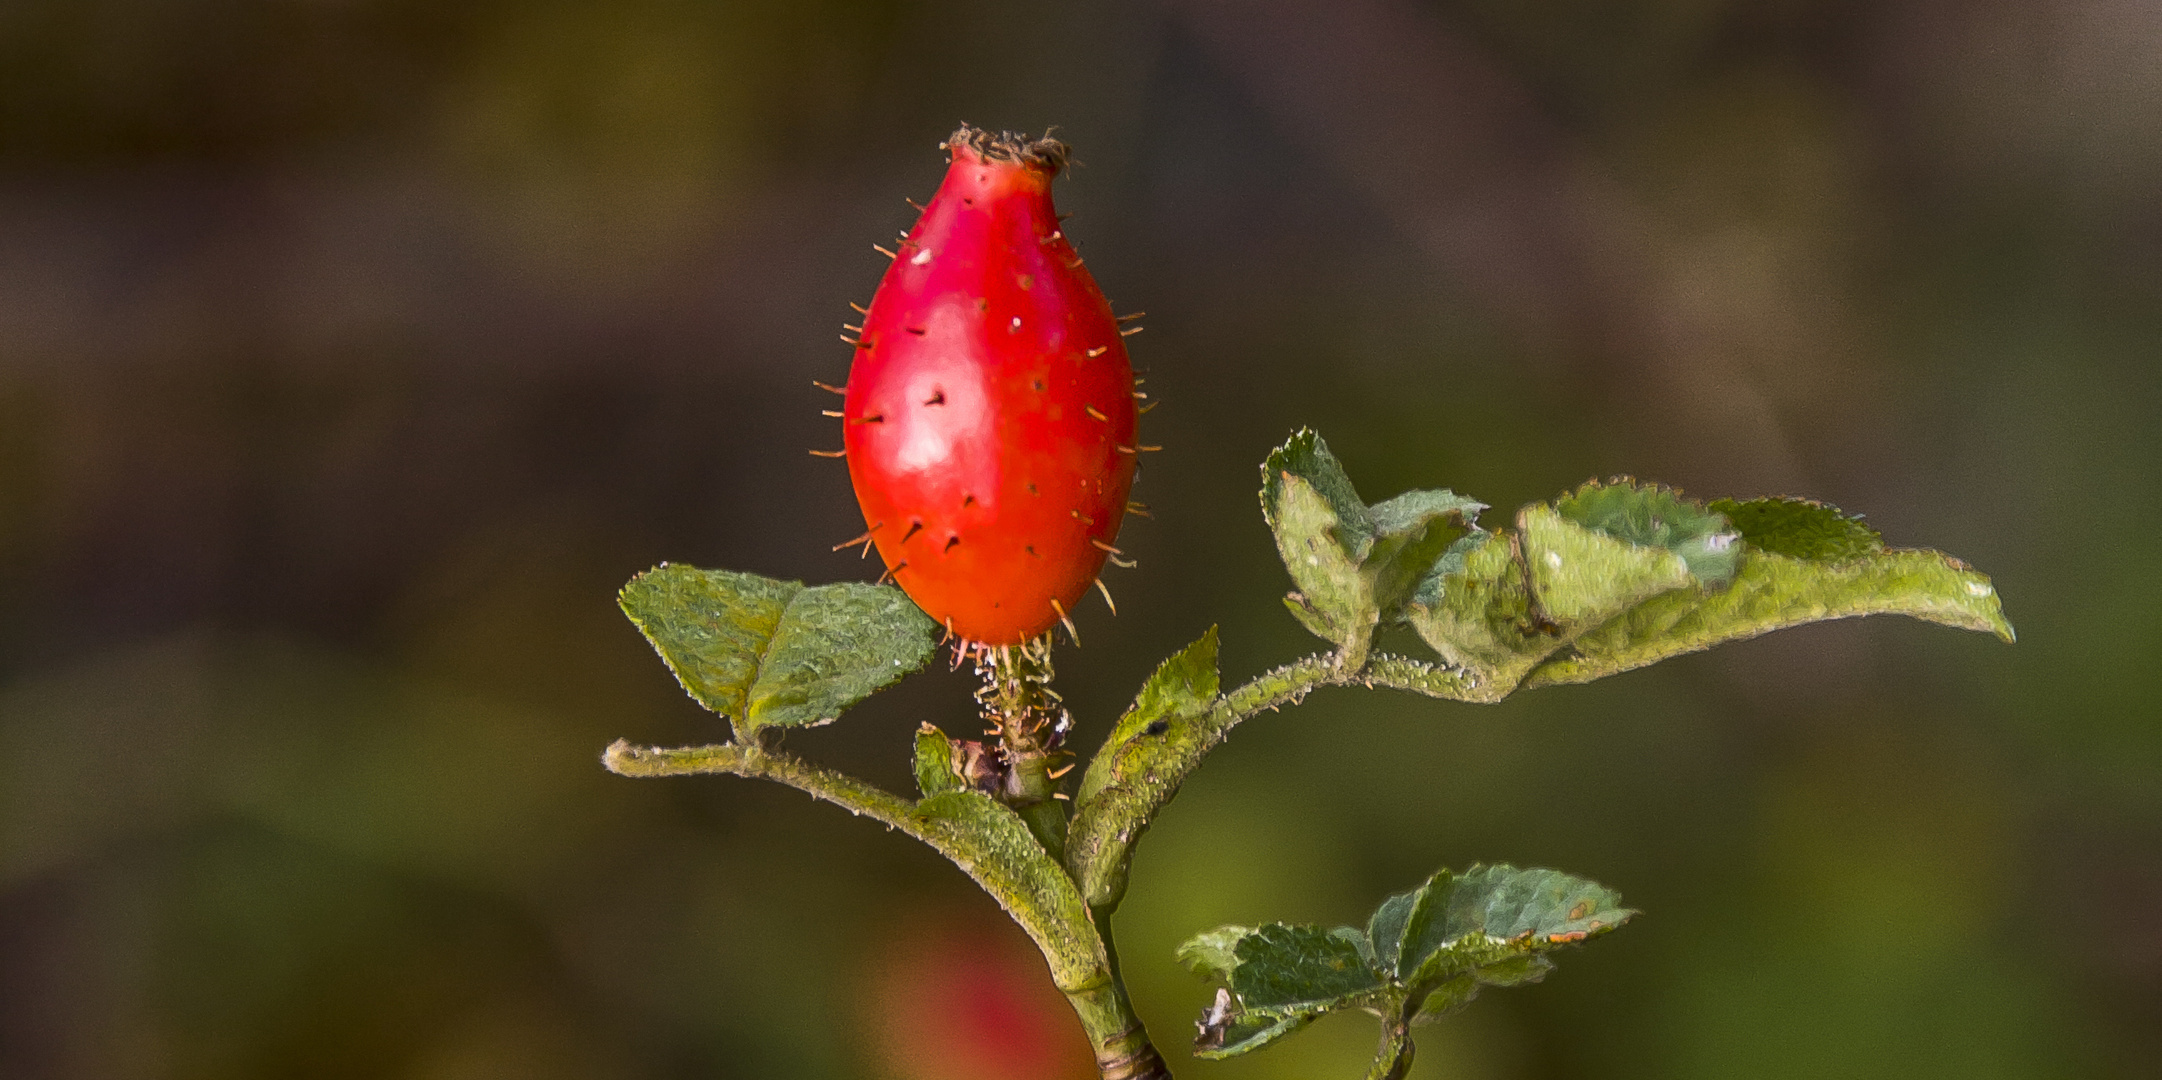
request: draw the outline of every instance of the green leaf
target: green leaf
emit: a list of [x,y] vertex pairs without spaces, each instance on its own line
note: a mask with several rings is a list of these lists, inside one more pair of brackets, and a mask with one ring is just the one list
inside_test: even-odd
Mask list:
[[1213,930],[1200,933],[1180,945],[1175,954],[1178,962],[1196,975],[1215,978],[1228,982],[1232,972],[1237,966],[1236,947],[1241,940],[1256,932],[1254,928],[1235,925],[1227,925]]
[[1229,974],[1229,985],[1245,1012],[1280,1016],[1345,1007],[1361,1001],[1383,986],[1381,978],[1367,961],[1365,935],[1354,928],[1324,929],[1316,926],[1271,923],[1239,938],[1234,947],[1236,965]]
[[1714,500],[1708,508],[1727,516],[1751,549],[1808,561],[1834,562],[1859,559],[1885,551],[1881,536],[1857,517],[1845,515],[1837,508],[1816,501],[1792,498],[1767,498],[1741,502],[1730,499]]
[[935,650],[935,624],[897,589],[851,582],[813,587],[748,574],[665,564],[632,579],[619,594],[620,606],[650,641],[694,700],[731,719],[741,740],[766,727],[810,726],[831,721],[850,706],[924,664]]
[[1482,504],[1445,490],[1408,492],[1371,507],[1364,504],[1321,437],[1304,429],[1271,454],[1263,466],[1262,505],[1280,553],[1298,591],[1285,601],[1302,625],[1339,648],[1348,668],[1362,664],[1376,625],[1401,618],[1402,607],[1422,577],[1451,544],[1468,533]]
[[953,745],[942,730],[928,723],[923,723],[914,738],[913,769],[919,791],[925,798],[967,789],[963,778],[956,773],[953,762]]
[[1060,864],[1047,853],[1015,811],[987,795],[974,791],[950,791],[924,798],[911,814],[930,842],[978,882],[1033,937],[1049,963],[1055,984],[1069,992],[1088,988],[1108,977],[1108,955],[1077,889]]
[[1475,676],[1472,700],[1496,701],[1514,691],[1537,665],[1584,634],[1653,597],[1682,590],[1693,594],[1725,586],[1738,562],[1739,538],[1725,518],[1680,498],[1669,488],[1618,482],[1587,485],[1550,506],[1533,504],[1518,512],[1515,531],[1472,535],[1454,544],[1434,562],[1405,610],[1405,620],[1445,661]]
[[[1309,1025],[1320,1013],[1310,1013],[1278,1018],[1256,1014],[1233,1020],[1226,1025],[1221,1034],[1212,1040],[1210,1031],[1204,1030],[1202,1039],[1196,1042],[1195,1056],[1210,1060],[1220,1060],[1244,1054],[1268,1045]],[[1205,1045],[1203,1040],[1211,1040]]]
[[1083,775],[1066,838],[1067,861],[1091,906],[1113,905],[1124,893],[1129,857],[1155,810],[1168,801],[1190,766],[1183,764],[1202,755],[1214,737],[1204,722],[1219,700],[1218,631],[1213,625],[1202,637],[1162,663],[1143,686]]
[[[1401,1039],[1403,1023],[1452,1011],[1470,1002],[1482,986],[1513,986],[1538,981],[1554,966],[1546,953],[1612,931],[1636,913],[1619,906],[1619,896],[1595,883],[1550,870],[1495,865],[1455,874],[1440,870],[1418,888],[1387,898],[1369,919],[1366,930],[1273,924],[1260,927],[1226,926],[1197,935],[1179,947],[1178,958],[1188,969],[1225,987],[1201,1021],[1197,1055],[1226,1058],[1265,1046],[1326,1012],[1355,1008],[1376,1012]],[[1384,1056],[1406,1054],[1409,1049],[1384,1040]]]
[[1518,518],[1532,597],[1542,618],[1560,628],[1560,636],[1567,637],[1606,620],[1637,603],[1661,593],[1694,585],[1697,581],[1685,558],[1670,548],[1637,544],[1575,523],[1552,508],[1535,506],[1526,508]]
[[1586,527],[1632,544],[1669,550],[1683,559],[1691,574],[1714,589],[1731,580],[1735,568],[1738,532],[1723,514],[1686,499],[1672,489],[1621,478],[1607,484],[1589,483],[1555,503],[1558,514]]
[[1678,593],[1655,598],[1574,641],[1571,651],[1547,661],[1523,680],[1526,687],[1585,682],[1719,644],[1806,623],[1875,614],[1900,614],[1953,627],[1993,633],[2009,644],[2016,635],[2002,613],[2001,600],[1988,577],[1939,552],[1894,549],[1856,559],[1813,561],[1760,551],[1745,551],[1735,582],[1725,591],[1710,594]]
[[[1522,957],[1610,931],[1636,913],[1620,907],[1618,895],[1593,882],[1547,869],[1520,870],[1506,865],[1475,867],[1459,876],[1440,871],[1412,894],[1392,972],[1412,995],[1421,995],[1456,975],[1470,972],[1482,982],[1509,984],[1524,981],[1530,971]],[[1484,975],[1489,966],[1495,969],[1492,980]]]

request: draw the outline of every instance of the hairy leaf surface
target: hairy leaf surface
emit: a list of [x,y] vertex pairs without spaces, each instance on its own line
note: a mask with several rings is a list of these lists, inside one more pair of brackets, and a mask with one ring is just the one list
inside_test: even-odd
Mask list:
[[1554,871],[1497,866],[1474,867],[1460,875],[1441,870],[1415,889],[1387,898],[1363,929],[1269,924],[1261,927],[1227,926],[1196,935],[1177,950],[1182,965],[1229,989],[1228,1009],[1205,1016],[1196,1052],[1205,1057],[1230,1057],[1261,1047],[1326,1012],[1357,1007],[1377,1012],[1388,1022],[1416,1020],[1421,1013],[1448,1011],[1468,1003],[1482,986],[1511,986],[1539,980],[1553,967],[1546,953],[1612,931],[1636,913],[1619,906],[1618,894],[1587,880]]
[[837,718],[843,710],[924,664],[935,651],[934,625],[899,589],[851,582],[811,587],[752,574],[665,564],[631,579],[618,596],[621,607],[653,645],[693,699],[732,720],[739,737],[748,737],[761,728],[816,725]]

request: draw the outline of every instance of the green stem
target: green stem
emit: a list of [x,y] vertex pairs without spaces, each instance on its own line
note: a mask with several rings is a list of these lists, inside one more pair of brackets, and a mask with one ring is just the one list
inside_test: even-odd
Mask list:
[[1162,1057],[1150,1042],[1146,1030],[1133,1010],[1121,981],[1115,976],[1102,986],[1066,994],[1088,1036],[1102,1080],[1171,1080],[1171,1074]]
[[878,821],[929,844],[974,877],[1035,939],[1086,1030],[1105,1080],[1169,1080],[1169,1072],[1132,1009],[1110,951],[1108,918],[1091,918],[1058,863],[1047,853],[1021,854],[982,844],[983,839],[922,814],[918,806],[864,781],[808,763],[782,751],[734,744],[676,748],[638,747],[620,739],[605,751],[603,761],[612,772],[631,777],[724,774],[775,780]]
[[1363,668],[1346,671],[1335,654],[1310,656],[1266,673],[1216,699],[1202,715],[1178,721],[1178,730],[1168,739],[1146,729],[1127,731],[1107,742],[1088,767],[1066,839],[1065,861],[1092,909],[1111,910],[1122,900],[1133,850],[1155,815],[1174,796],[1185,778],[1239,723],[1263,711],[1297,703],[1316,688],[1337,685],[1382,686],[1456,700],[1474,700],[1478,680],[1471,673],[1386,654],[1374,654]]
[[1413,1060],[1415,1048],[1410,1032],[1409,1014],[1400,1013],[1384,1019],[1380,1044],[1366,1080],[1403,1080],[1409,1073]]
[[604,751],[602,762],[610,771],[629,777],[727,774],[776,780],[842,807],[859,816],[867,816],[928,843],[939,846],[912,815],[913,803],[872,784],[836,771],[814,766],[786,752],[733,743],[679,748],[640,747],[619,739]]

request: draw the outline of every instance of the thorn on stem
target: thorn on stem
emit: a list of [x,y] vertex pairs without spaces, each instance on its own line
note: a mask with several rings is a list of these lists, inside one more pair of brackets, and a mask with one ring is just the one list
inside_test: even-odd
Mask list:
[[811,381],[814,386],[832,393],[845,396],[846,392],[845,388],[831,385],[815,379]]
[[882,246],[876,244],[872,244],[873,249],[891,259],[895,259],[898,257],[896,252],[887,249]]
[[1096,586],[1102,594],[1111,613],[1116,617],[1117,613],[1116,606],[1111,594],[1102,580],[1099,576],[1095,581]]

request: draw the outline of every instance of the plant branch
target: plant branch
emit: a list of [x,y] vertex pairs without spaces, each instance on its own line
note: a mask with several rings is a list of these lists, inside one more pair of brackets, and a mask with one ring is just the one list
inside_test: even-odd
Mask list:
[[865,781],[813,765],[785,752],[735,744],[667,749],[634,746],[620,740],[607,749],[602,760],[611,771],[634,777],[720,773],[776,780],[894,828],[928,844],[975,879],[1032,937],[1048,962],[1054,982],[1067,994],[1092,990],[1113,982],[1107,949],[1070,877],[1034,838],[1021,818],[1011,809],[979,791],[952,791],[912,803]]
[[1383,686],[1454,700],[1476,700],[1477,680],[1472,673],[1381,653],[1359,669],[1344,671],[1336,654],[1320,654],[1274,669],[1219,697],[1197,714],[1169,717],[1160,724],[1121,725],[1091,763],[1067,838],[1067,864],[1092,909],[1113,909],[1123,897],[1133,849],[1155,815],[1174,796],[1184,780],[1236,725],[1261,712],[1296,703],[1316,688],[1335,685]]
[[784,752],[734,743],[674,748],[636,746],[620,738],[605,750],[601,761],[611,772],[628,777],[645,777],[722,774],[775,780],[847,809],[854,815],[870,817],[928,843],[934,842],[911,813],[914,804],[869,782],[811,764]]

